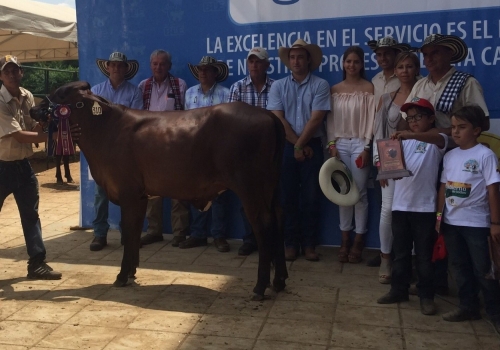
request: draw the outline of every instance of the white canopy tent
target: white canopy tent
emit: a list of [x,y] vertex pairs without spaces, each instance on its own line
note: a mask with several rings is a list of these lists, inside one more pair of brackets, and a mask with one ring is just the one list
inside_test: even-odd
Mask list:
[[22,0],[0,0],[0,57],[9,54],[17,56],[22,63],[31,62],[78,59],[76,16],[76,10],[65,6],[47,4],[34,1]]

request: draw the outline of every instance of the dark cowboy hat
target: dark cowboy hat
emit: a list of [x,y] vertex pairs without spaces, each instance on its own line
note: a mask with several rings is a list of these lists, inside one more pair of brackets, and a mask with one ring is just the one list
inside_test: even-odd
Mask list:
[[284,47],[279,47],[279,55],[280,59],[288,69],[291,69],[289,62],[289,53],[291,49],[302,48],[309,52],[311,60],[309,66],[310,71],[316,70],[320,65],[322,61],[322,50],[318,45],[314,44],[309,44],[301,39],[297,39],[290,48]]
[[404,43],[398,43],[395,39],[390,36],[388,36],[381,38],[381,39],[368,41],[367,44],[370,48],[371,50],[375,51],[380,48],[390,48],[399,51],[399,52],[408,51],[411,49],[411,45]]
[[109,78],[110,75],[106,68],[110,61],[122,62],[126,62],[128,68],[125,74],[125,79],[128,80],[132,79],[138,71],[139,65],[138,61],[134,60],[127,60],[126,55],[120,52],[114,52],[110,55],[108,60],[104,59],[96,59],[96,63],[101,72],[107,77]]
[[419,51],[426,47],[436,45],[448,47],[453,53],[451,59],[451,63],[455,63],[459,62],[463,60],[467,57],[468,52],[468,48],[466,43],[462,39],[457,36],[452,35],[432,34],[425,38],[423,45],[420,47]]
[[229,72],[229,68],[227,64],[223,62],[218,61],[214,58],[209,56],[203,56],[199,63],[195,65],[188,63],[188,66],[195,79],[199,80],[199,76],[198,67],[203,66],[211,66],[217,69],[217,73],[216,78],[216,82],[221,82],[225,80],[228,76]]

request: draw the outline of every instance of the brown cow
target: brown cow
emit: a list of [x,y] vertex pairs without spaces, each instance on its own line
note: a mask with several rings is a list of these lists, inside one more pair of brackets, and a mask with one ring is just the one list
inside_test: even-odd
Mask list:
[[125,243],[121,269],[114,286],[124,286],[134,276],[139,262],[140,235],[145,215],[148,195],[155,195],[189,201],[202,210],[222,191],[230,189],[238,195],[257,239],[259,254],[258,281],[254,289],[255,299],[262,299],[266,288],[270,283],[271,262],[275,264],[274,289],[280,292],[285,286],[285,281],[288,276],[285,262],[282,224],[280,219],[278,182],[285,139],[284,128],[278,118],[268,111],[239,102],[186,111],[154,112],[129,109],[121,105],[116,105],[90,92],[90,85],[86,82],[75,82],[59,87],[51,97],[30,111],[34,119],[44,121],[49,113],[54,117],[69,117],[70,124],[79,124],[82,132],[78,143],[86,158],[95,181],[105,190],[110,200],[121,207],[121,223]]

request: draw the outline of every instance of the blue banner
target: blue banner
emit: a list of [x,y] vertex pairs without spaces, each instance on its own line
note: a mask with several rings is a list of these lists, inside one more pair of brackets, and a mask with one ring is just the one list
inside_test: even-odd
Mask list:
[[[400,42],[405,42],[420,48],[425,37],[432,33],[451,34],[461,37],[469,47],[467,58],[457,65],[459,69],[473,74],[482,85],[492,121],[492,131],[500,135],[500,101],[498,89],[500,57],[500,5],[498,0],[425,0],[410,2],[395,0],[158,0],[148,1],[116,0],[76,0],[80,67],[80,77],[94,85],[106,79],[95,65],[95,58],[107,58],[112,51],[123,51],[129,58],[139,60],[140,70],[132,82],[137,84],[143,79],[150,76],[149,55],[154,49],[164,49],[170,52],[173,58],[172,74],[185,79],[190,87],[197,82],[188,70],[187,63],[197,63],[203,55],[209,55],[226,62],[230,68],[230,77],[222,84],[228,87],[246,75],[246,55],[248,50],[255,46],[265,47],[269,52],[271,64],[268,73],[276,80],[289,74],[278,56],[279,46],[290,46],[298,37],[322,47],[323,61],[316,74],[325,79],[332,85],[342,80],[341,56],[348,46],[359,45],[365,50],[365,65],[369,80],[379,71],[375,57],[366,44],[370,40],[390,35]],[[338,225],[338,211],[335,206],[325,200],[322,212],[322,244],[338,244],[340,240]],[[89,180],[85,160],[82,164],[82,224],[89,225],[93,219],[93,182]],[[368,245],[378,246],[378,226],[380,201],[376,199],[376,191],[371,191]],[[231,232],[231,236],[241,236],[240,223],[231,223],[237,232]],[[118,221],[117,210],[113,208],[111,221],[115,227]],[[238,222],[239,218],[234,212],[232,218]],[[428,75],[424,67],[422,75]]]

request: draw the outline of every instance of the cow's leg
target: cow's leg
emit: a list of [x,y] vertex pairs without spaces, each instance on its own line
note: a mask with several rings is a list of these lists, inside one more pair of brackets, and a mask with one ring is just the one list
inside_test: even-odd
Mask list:
[[285,282],[288,277],[288,274],[286,265],[284,243],[284,228],[282,218],[282,214],[280,206],[276,202],[273,209],[273,212],[275,220],[275,225],[271,232],[274,238],[273,243],[273,247],[275,270],[275,275],[273,281],[273,287],[276,292],[280,292],[285,288],[286,284]]
[[129,277],[134,276],[139,263],[139,259],[140,237],[146,211],[147,202],[147,198],[142,198],[136,197],[134,198],[120,199],[122,233],[124,240],[124,254],[122,260],[121,269],[113,286],[125,286],[128,282]]
[[272,251],[272,245],[271,235],[269,235],[269,220],[264,220],[262,213],[255,218],[249,219],[251,225],[257,241],[259,257],[258,268],[258,276],[256,285],[253,290],[254,294],[253,300],[260,300],[264,299],[265,290],[270,284],[270,275]]

